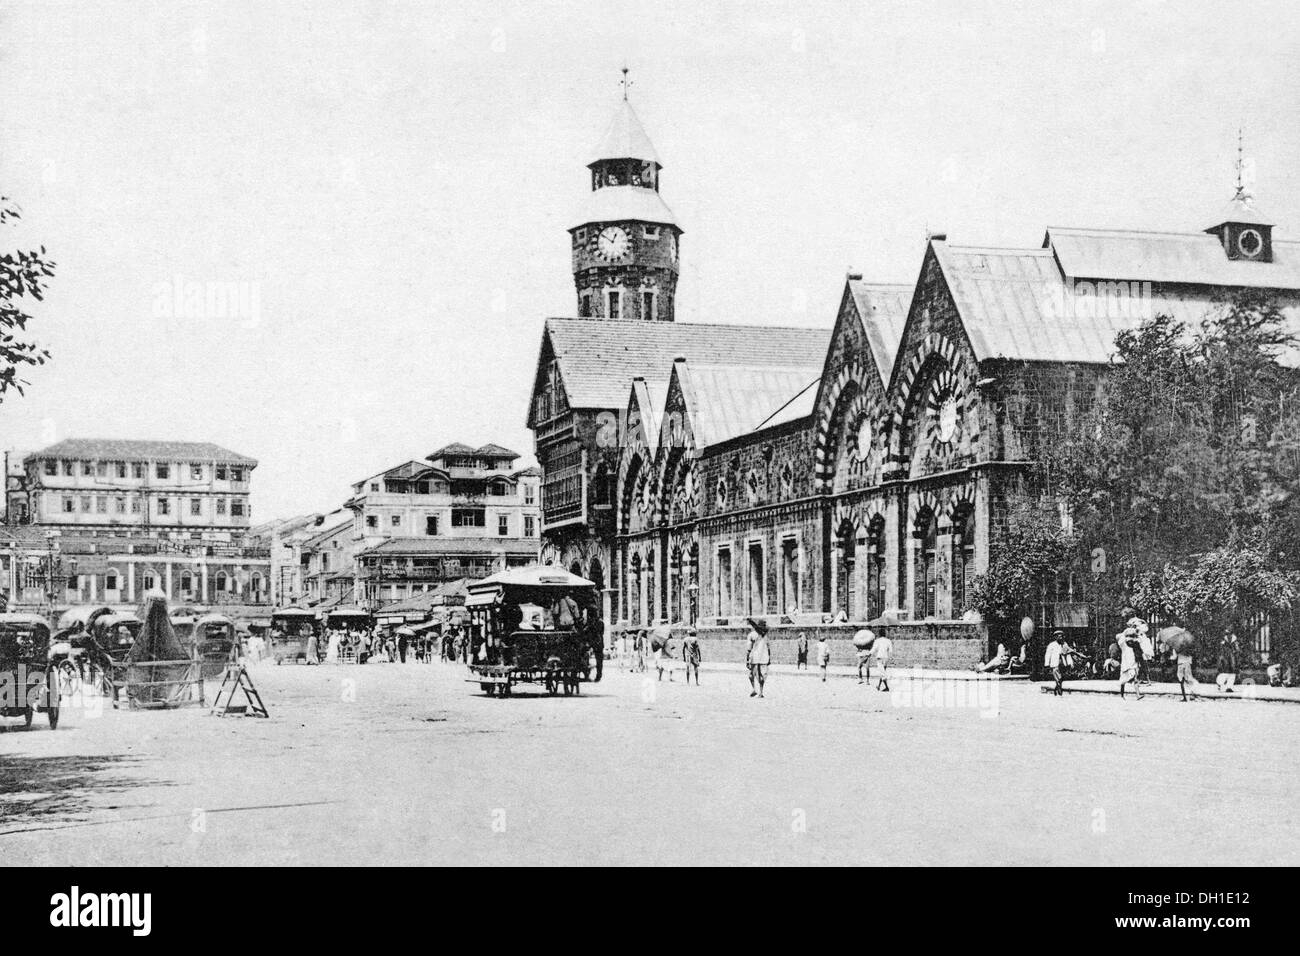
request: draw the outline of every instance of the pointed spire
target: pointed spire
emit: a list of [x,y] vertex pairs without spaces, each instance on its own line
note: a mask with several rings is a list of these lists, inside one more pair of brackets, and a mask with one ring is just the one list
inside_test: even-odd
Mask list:
[[623,98],[625,102],[628,100],[628,95],[632,82],[628,77],[629,69],[626,65],[622,68],[622,79],[619,84],[622,86]]
[[620,104],[611,122],[592,156],[589,166],[602,160],[619,159],[636,159],[651,162],[662,167],[656,152],[630,103],[625,98]]

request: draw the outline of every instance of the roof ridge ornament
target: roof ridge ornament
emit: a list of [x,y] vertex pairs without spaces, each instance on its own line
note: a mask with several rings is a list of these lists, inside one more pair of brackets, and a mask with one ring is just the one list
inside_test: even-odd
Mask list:
[[622,88],[623,100],[628,101],[628,95],[633,82],[628,78],[629,69],[625,64],[622,68],[622,79],[619,81]]

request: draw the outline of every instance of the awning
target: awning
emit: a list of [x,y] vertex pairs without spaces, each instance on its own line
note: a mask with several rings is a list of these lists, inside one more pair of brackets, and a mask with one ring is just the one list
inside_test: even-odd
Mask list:
[[441,626],[440,622],[434,621],[430,621],[423,624],[415,625],[410,627],[410,630],[417,634],[421,634],[426,633],[431,630],[437,629]]
[[470,607],[485,606],[493,604],[496,600],[500,593],[499,589],[492,589],[469,594],[466,600],[465,607]]

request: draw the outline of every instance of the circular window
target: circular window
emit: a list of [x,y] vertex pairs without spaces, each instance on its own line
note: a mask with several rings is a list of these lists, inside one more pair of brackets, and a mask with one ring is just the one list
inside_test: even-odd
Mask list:
[[1238,235],[1237,244],[1239,250],[1244,256],[1252,258],[1260,254],[1263,248],[1263,238],[1257,229],[1245,229]]
[[960,432],[960,415],[958,401],[955,394],[950,393],[943,398],[938,406],[937,419],[937,429],[939,440],[945,443],[952,443]]
[[874,434],[870,417],[864,417],[858,427],[856,434],[857,447],[856,456],[859,461],[865,460],[871,452]]

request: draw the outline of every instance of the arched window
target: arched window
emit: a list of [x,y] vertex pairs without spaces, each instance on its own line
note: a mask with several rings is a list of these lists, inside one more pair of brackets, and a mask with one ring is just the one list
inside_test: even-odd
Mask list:
[[867,541],[867,618],[873,619],[883,615],[885,607],[885,561],[886,557],[885,532],[885,523],[883,517],[877,516],[869,526]]
[[914,563],[915,585],[913,615],[914,619],[933,618],[936,613],[937,589],[937,565],[936,561],[937,519],[933,511],[927,509],[918,516],[914,533]]
[[597,466],[593,476],[593,507],[610,507],[613,500],[613,483],[610,477],[609,470],[606,464],[602,463]]
[[854,600],[856,557],[856,529],[852,521],[846,519],[840,523],[837,533],[837,540],[839,555],[838,578],[836,588],[836,606],[835,611],[838,619],[838,612],[843,611],[848,619],[853,619],[855,614]]
[[639,554],[634,554],[631,559],[628,586],[628,612],[629,620],[632,624],[639,625],[644,623],[643,610],[641,599],[642,581],[642,562]]
[[227,591],[227,587],[228,579],[227,574],[223,571],[218,571],[215,577],[215,588],[217,593],[223,593]]
[[968,508],[963,508],[954,515],[952,533],[952,582],[953,594],[952,609],[953,617],[959,617],[964,613],[975,571],[975,559],[974,552],[975,532],[973,512]]
[[255,573],[251,576],[250,583],[251,594],[255,597],[260,597],[263,587],[263,581],[262,577],[259,573]]
[[183,571],[180,577],[180,589],[183,594],[189,594],[193,588],[193,575],[188,571]]

